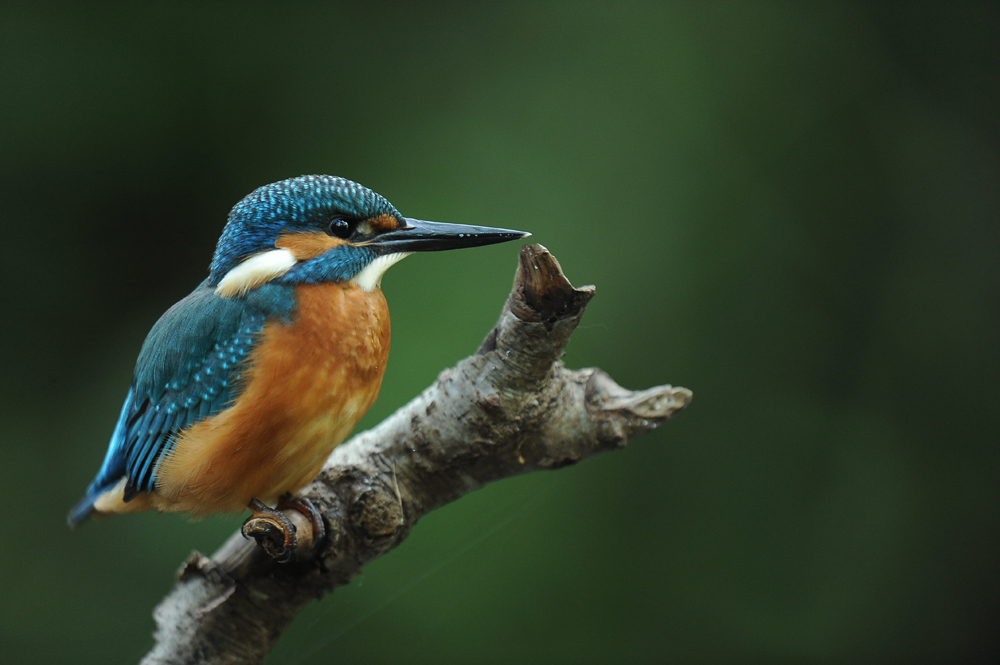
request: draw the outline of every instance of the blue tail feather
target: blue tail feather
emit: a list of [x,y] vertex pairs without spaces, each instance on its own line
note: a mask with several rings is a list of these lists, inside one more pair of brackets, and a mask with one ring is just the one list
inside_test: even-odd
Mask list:
[[123,450],[123,444],[127,419],[131,411],[133,396],[133,391],[130,389],[122,408],[103,463],[96,477],[89,486],[84,497],[70,510],[67,519],[69,526],[75,527],[87,518],[93,511],[95,502],[100,495],[113,487],[125,473],[125,460]]
[[88,492],[69,512],[67,516],[67,522],[70,527],[74,528],[84,521],[90,515],[94,508],[94,504],[96,499],[99,494],[92,494]]
[[95,501],[105,492],[113,488],[117,483],[119,479],[110,479],[99,476],[89,486],[84,497],[80,500],[72,507],[67,516],[67,522],[70,527],[76,527],[93,513]]

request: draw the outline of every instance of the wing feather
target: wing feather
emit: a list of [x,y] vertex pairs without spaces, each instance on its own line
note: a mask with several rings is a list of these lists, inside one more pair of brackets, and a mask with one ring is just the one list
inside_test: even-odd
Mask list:
[[69,522],[76,525],[92,511],[97,496],[117,485],[123,476],[127,479],[124,500],[129,501],[142,492],[155,492],[157,467],[164,454],[171,449],[179,433],[227,408],[239,396],[242,387],[240,379],[266,322],[273,320],[290,321],[296,304],[292,287],[265,285],[240,298],[223,298],[205,283],[167,311],[149,333],[140,353],[131,388],[123,406],[102,467],[83,500],[70,512]]

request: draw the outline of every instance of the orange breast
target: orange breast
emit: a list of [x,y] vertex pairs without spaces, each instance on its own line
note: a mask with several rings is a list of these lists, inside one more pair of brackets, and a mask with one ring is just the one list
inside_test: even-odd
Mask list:
[[390,333],[388,309],[382,292],[377,288],[368,293],[351,285],[325,284],[297,286],[298,309],[293,324],[269,323],[245,373],[245,390],[230,408],[190,429],[179,438],[171,456],[163,461],[157,473],[157,490],[149,496],[155,508],[164,511],[190,513],[195,516],[242,511],[253,497],[270,504],[285,492],[296,492],[314,479],[334,447],[343,441],[377,397],[388,357]]

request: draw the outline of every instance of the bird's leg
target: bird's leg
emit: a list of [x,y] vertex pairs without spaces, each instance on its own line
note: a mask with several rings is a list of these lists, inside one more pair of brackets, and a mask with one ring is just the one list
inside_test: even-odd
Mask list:
[[309,519],[313,528],[313,535],[312,540],[315,545],[321,544],[325,537],[325,523],[321,513],[309,499],[302,497],[293,496],[290,492],[281,496],[278,501],[276,509],[279,510],[294,509]]
[[[325,537],[325,524],[321,513],[308,499],[294,496],[289,492],[279,498],[276,508],[272,509],[257,499],[253,499],[249,504],[252,514],[245,522],[242,528],[242,535],[247,538],[253,537],[261,548],[279,563],[289,562],[295,559],[301,545],[305,553],[312,551]],[[302,515],[289,517],[285,510],[293,510]],[[307,524],[312,527],[311,534],[307,533]],[[298,529],[303,529],[301,535]]]
[[245,521],[241,530],[242,534],[245,538],[254,538],[260,547],[279,563],[284,563],[295,559],[297,547],[296,527],[289,517],[282,512],[280,502],[278,508],[273,509],[256,499],[252,499],[248,506],[252,512],[251,516]]

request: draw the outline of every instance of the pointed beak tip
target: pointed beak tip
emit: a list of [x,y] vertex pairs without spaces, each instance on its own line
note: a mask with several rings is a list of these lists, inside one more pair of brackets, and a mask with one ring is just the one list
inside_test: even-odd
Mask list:
[[390,232],[382,234],[373,242],[384,251],[391,249],[395,251],[435,251],[489,245],[531,237],[531,233],[512,229],[487,227],[424,221],[412,218],[404,218],[404,225]]

